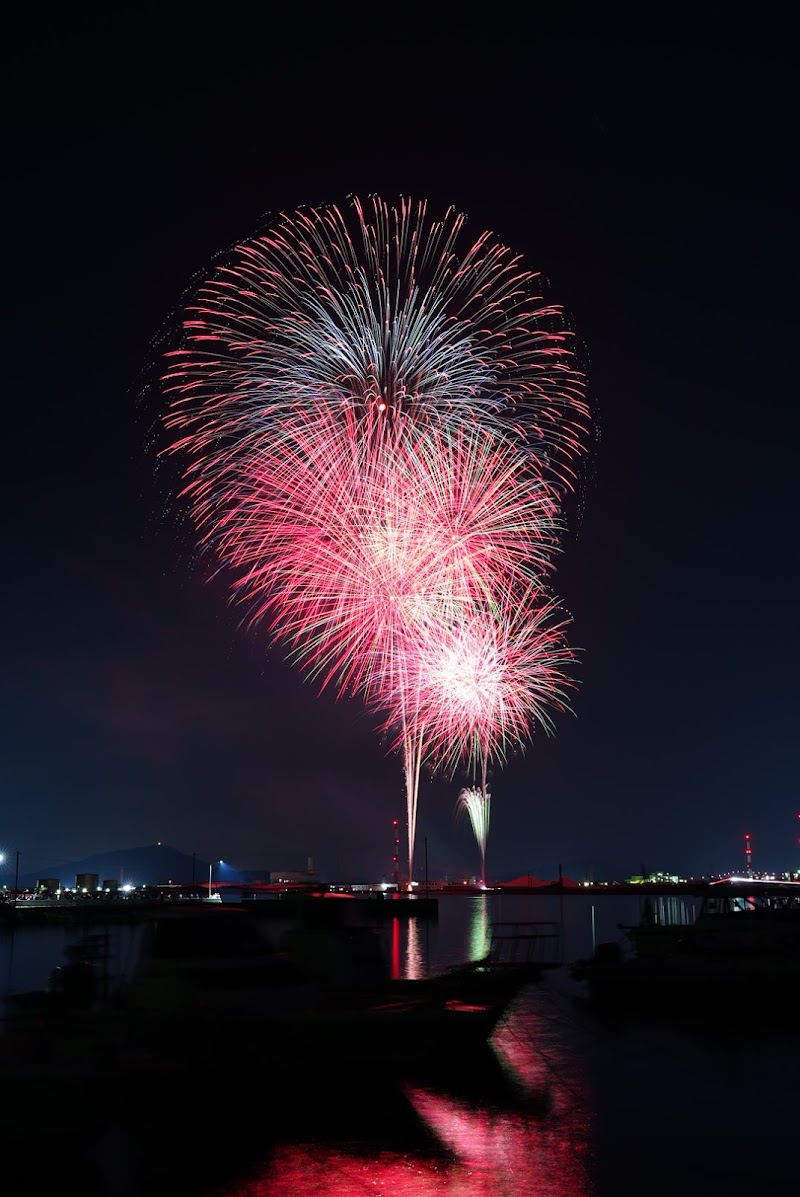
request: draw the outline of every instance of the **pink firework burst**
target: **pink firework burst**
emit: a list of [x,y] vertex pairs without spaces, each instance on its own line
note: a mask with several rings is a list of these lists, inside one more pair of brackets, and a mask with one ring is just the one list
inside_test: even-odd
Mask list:
[[[275,457],[251,456],[249,476],[229,492],[225,518],[214,520],[199,509],[197,519],[206,519],[209,540],[237,577],[234,594],[247,606],[251,622],[267,625],[309,679],[380,706],[388,678],[394,693],[405,696],[408,688],[405,646],[429,628],[460,619],[477,605],[499,604],[509,587],[546,573],[558,546],[559,520],[552,490],[529,471],[519,450],[488,430],[456,431],[446,438],[440,430],[407,428],[401,421],[372,440],[361,439],[354,420],[331,419],[323,412],[313,420],[292,419],[292,433]],[[410,862],[413,858],[417,800],[423,745],[412,709],[400,701],[401,747],[405,764]]]
[[195,514],[210,547],[231,569],[236,597],[246,606],[250,623],[266,623],[312,681],[371,699],[376,675],[382,680],[395,671],[398,640],[417,624],[448,618],[478,602],[499,602],[510,587],[540,578],[552,568],[560,527],[553,491],[530,472],[520,451],[486,430],[456,431],[447,438],[438,430],[417,430],[398,424],[373,441],[361,440],[354,419],[330,419],[324,411],[312,420],[294,417],[291,437],[274,453],[251,456],[245,477],[227,490],[221,518],[198,487]]
[[503,760],[511,752],[523,749],[539,726],[548,734],[555,733],[554,711],[571,711],[568,692],[577,686],[573,672],[577,657],[566,641],[567,618],[559,615],[555,602],[532,589],[501,606],[476,609],[454,623],[429,623],[406,645],[406,693],[393,692],[388,682],[384,691],[393,700],[386,728],[402,726],[397,708],[411,709],[426,744],[426,758],[431,768],[453,775],[462,765],[481,777],[481,789],[485,792],[488,763],[493,759]]

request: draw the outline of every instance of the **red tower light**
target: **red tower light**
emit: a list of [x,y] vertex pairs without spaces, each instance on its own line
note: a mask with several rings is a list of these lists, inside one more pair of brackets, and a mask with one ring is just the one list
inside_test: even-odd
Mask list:
[[393,818],[394,838],[393,869],[393,881],[395,886],[399,888],[399,821]]

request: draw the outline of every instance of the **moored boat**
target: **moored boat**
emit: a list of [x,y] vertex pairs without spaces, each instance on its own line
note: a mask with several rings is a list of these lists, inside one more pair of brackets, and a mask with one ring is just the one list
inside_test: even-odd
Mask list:
[[347,922],[344,904],[327,903],[316,911],[320,924],[297,927],[275,946],[241,906],[170,907],[132,927],[128,950],[131,961],[125,976],[111,976],[104,960],[88,951],[56,970],[49,993],[17,998],[17,1044],[33,1026],[55,1045],[84,1038],[91,1047],[85,1058],[102,1060],[106,1086],[115,1069],[121,1084],[128,1073],[187,1076],[195,1069],[228,1079],[282,1074],[323,1062],[380,1069],[384,1075],[397,1075],[416,1066],[440,1063],[485,1045],[520,989],[538,976],[530,967],[493,966],[489,958],[420,981],[391,978],[375,930]]
[[670,907],[647,900],[639,925],[622,928],[629,936],[633,950],[638,957],[695,954],[716,958],[729,957],[737,959],[759,955],[770,957],[800,951],[800,882],[766,882],[735,878],[711,884],[702,898],[695,918],[687,921],[670,917]]
[[652,907],[646,907],[639,925],[622,928],[627,938],[621,943],[601,943],[590,960],[577,961],[569,971],[581,983],[593,1009],[607,1016],[671,1022],[717,1030],[734,1025],[738,1034],[795,1028],[800,1001],[800,883],[781,883],[775,886],[739,878],[710,888],[693,923],[661,922]]

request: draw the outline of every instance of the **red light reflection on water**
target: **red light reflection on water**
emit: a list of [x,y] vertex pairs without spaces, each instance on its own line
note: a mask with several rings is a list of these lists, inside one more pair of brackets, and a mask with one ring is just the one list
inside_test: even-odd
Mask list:
[[391,925],[390,970],[392,979],[397,981],[401,976],[401,945],[400,924],[399,919],[394,918]]
[[[591,1118],[585,1080],[579,1058],[558,1020],[538,1014],[524,994],[493,1040],[494,1065],[488,1093],[482,1089],[483,1076],[470,1077],[470,1065],[464,1066],[464,1084],[408,1083],[403,1088],[428,1143],[389,1151],[350,1143],[294,1143],[281,1146],[249,1180],[221,1190],[217,1197],[344,1197],[510,1197],[586,1197],[590,1192]],[[381,1106],[381,1092],[364,1092],[365,1109]],[[507,1082],[504,1100],[494,1090]]]

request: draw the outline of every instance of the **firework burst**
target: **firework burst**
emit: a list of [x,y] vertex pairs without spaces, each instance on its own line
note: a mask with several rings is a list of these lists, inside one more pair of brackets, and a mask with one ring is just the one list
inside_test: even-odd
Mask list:
[[354,409],[367,437],[379,421],[406,416],[416,425],[497,425],[522,437],[543,476],[571,484],[571,461],[583,452],[588,416],[582,375],[575,365],[572,337],[558,308],[542,298],[539,276],[523,267],[520,258],[486,231],[474,240],[467,236],[465,216],[449,209],[440,220],[430,217],[426,203],[403,200],[395,207],[376,197],[367,206],[355,197],[345,209],[330,205],[280,216],[268,233],[238,247],[229,263],[220,267],[201,288],[185,315],[183,344],[170,353],[165,388],[170,401],[165,423],[175,435],[173,448],[189,452],[203,474],[237,469],[241,456],[265,437],[284,436],[287,416]]
[[[465,766],[479,782],[470,788],[470,793],[482,795],[485,818],[481,847],[484,873],[489,804],[488,771],[491,760],[502,761],[512,752],[522,751],[534,736],[537,726],[550,736],[555,732],[554,713],[570,711],[569,691],[578,685],[572,671],[578,655],[566,642],[567,619],[558,617],[556,603],[532,590],[508,604],[464,611],[455,623],[432,620],[414,628],[402,649],[403,672],[385,680],[382,691],[384,711],[389,705],[385,725],[394,746],[407,752],[411,733],[418,769],[424,761],[432,772],[443,771],[451,776]],[[478,803],[474,798],[472,816]]]
[[[556,603],[533,590],[501,606],[474,610],[453,624],[430,622],[414,631],[404,650],[406,695],[393,693],[387,678],[383,693],[403,708],[413,707],[417,724],[425,729],[426,757],[432,769],[452,775],[462,766],[481,779],[481,789],[485,791],[490,760],[504,761],[511,752],[522,750],[532,739],[537,727],[549,735],[555,734],[554,711],[571,711],[569,691],[577,686],[573,671],[578,655],[566,642],[567,617],[560,617]],[[399,723],[396,713],[390,709],[387,730]]]
[[[393,693],[407,694],[406,646],[426,629],[459,619],[474,607],[500,604],[507,588],[549,571],[558,543],[559,519],[552,491],[529,472],[520,452],[487,430],[457,431],[445,439],[438,430],[390,430],[376,447],[360,437],[353,419],[343,422],[320,414],[312,421],[292,419],[292,438],[267,458],[252,454],[245,477],[227,494],[220,517],[201,491],[195,518],[204,524],[210,547],[236,578],[234,593],[245,606],[250,623],[267,625],[290,657],[321,690],[329,686],[379,706],[389,678]],[[410,858],[413,854],[418,787],[424,745],[412,706],[400,699],[401,749],[405,765]]]
[[242,480],[223,497],[220,514],[199,491],[194,518],[205,527],[205,540],[219,560],[230,568],[236,598],[245,605],[250,624],[266,623],[312,680],[370,700],[376,673],[382,686],[393,667],[397,637],[417,625],[455,617],[476,604],[499,603],[511,587],[526,584],[550,571],[559,546],[560,520],[552,491],[528,471],[517,450],[483,430],[444,437],[429,430],[387,436],[377,454],[358,438],[357,429],[319,415],[304,428],[294,419],[292,443],[266,458],[253,456]]
[[548,708],[563,705],[565,649],[559,628],[545,632],[541,622],[552,610],[540,597],[559,548],[561,496],[585,447],[588,415],[581,374],[559,309],[542,299],[536,275],[489,233],[467,237],[466,218],[451,209],[435,220],[425,203],[353,199],[343,208],[327,205],[280,216],[268,232],[239,247],[200,289],[185,315],[182,344],[169,354],[165,377],[167,450],[184,458],[183,490],[202,545],[228,574],[250,626],[263,625],[318,688],[333,686],[383,712],[405,763],[411,881],[421,763],[452,771],[460,760],[485,776],[488,761],[529,738],[531,722],[552,729]]

